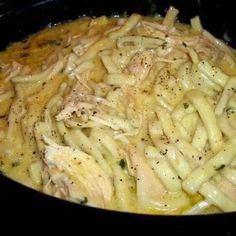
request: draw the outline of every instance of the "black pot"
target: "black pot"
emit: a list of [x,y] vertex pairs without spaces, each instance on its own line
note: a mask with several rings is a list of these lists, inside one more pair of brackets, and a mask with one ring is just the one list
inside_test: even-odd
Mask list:
[[[236,46],[236,31],[234,31],[234,24],[233,1],[221,0],[209,1],[211,0],[120,0],[113,1],[109,0],[25,0],[18,1],[11,0],[7,1],[0,1],[0,27],[1,31],[0,42],[0,48],[3,49],[10,43],[14,41],[21,40],[28,35],[38,31],[48,25],[75,19],[83,15],[87,15],[94,16],[119,14],[137,12],[145,15],[158,13],[164,14],[169,5],[173,5],[180,10],[179,19],[181,21],[188,22],[190,18],[198,14],[201,17],[204,27],[218,37],[228,39],[231,46]],[[76,204],[57,199],[37,192],[21,185],[0,174],[0,219],[7,219],[15,224],[20,219],[25,217],[29,219],[36,216],[42,216],[42,222],[38,225],[45,228],[44,224],[54,219],[77,221],[79,229],[82,227],[88,231],[93,229],[92,225],[99,225],[99,229],[109,232],[108,227],[115,226],[112,231],[126,233],[127,225],[131,231],[144,226],[147,231],[151,227],[155,229],[155,234],[162,232],[183,233],[187,232],[192,234],[199,233],[203,233],[207,230],[213,232],[217,232],[221,235],[235,235],[234,222],[236,218],[236,213],[230,213],[202,216],[156,216],[126,213],[97,209]],[[91,227],[86,226],[89,223]]]

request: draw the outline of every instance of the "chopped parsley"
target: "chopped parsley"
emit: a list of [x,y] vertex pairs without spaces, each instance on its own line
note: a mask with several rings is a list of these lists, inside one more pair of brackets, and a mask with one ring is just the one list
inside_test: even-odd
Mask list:
[[123,169],[126,167],[126,163],[124,159],[121,159],[119,162],[120,167]]
[[188,109],[189,105],[188,103],[183,103],[184,109]]
[[11,166],[14,167],[16,167],[20,165],[21,164],[19,160],[12,162]]
[[79,202],[80,204],[85,205],[88,201],[87,197],[83,197],[85,198]]
[[223,164],[221,165],[220,166],[215,168],[216,171],[219,171],[225,168],[225,165]]
[[27,53],[23,52],[24,53],[20,53],[20,56],[21,58],[29,56],[31,54]]

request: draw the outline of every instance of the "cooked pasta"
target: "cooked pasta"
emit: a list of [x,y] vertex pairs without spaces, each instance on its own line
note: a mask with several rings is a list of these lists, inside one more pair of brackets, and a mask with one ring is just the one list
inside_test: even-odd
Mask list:
[[174,7],[170,7],[165,17],[145,17],[135,13],[128,17],[101,17],[93,18],[85,17],[72,22],[45,29],[20,42],[13,44],[0,54],[0,170],[5,175],[39,191],[57,197],[85,205],[122,211],[153,214],[200,214],[236,211],[236,63],[234,50],[204,29],[198,16],[191,18],[191,25],[176,23],[178,12]]

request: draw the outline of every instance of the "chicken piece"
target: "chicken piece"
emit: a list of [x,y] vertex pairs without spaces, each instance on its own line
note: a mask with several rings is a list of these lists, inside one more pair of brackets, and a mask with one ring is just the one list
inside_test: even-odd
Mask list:
[[151,168],[147,163],[144,158],[138,150],[133,147],[129,147],[129,153],[130,169],[131,169],[130,173],[133,173],[136,178],[137,182],[137,196],[138,200],[142,205],[147,206],[149,205],[156,206],[156,208],[162,208],[164,207],[163,196],[165,195],[166,191],[166,190],[158,178],[154,173]]
[[181,88],[180,86],[179,79],[172,75],[169,69],[167,68],[163,68],[163,69],[159,71],[158,76],[157,76],[155,85],[154,90],[157,96],[157,100],[160,104],[162,104],[158,101],[162,99],[169,105],[173,107],[174,107],[183,99],[184,93]]
[[73,52],[78,56],[80,56],[84,54],[88,49],[90,47],[95,43],[98,41],[101,36],[100,34],[96,34],[96,35],[89,37],[81,37],[78,44],[73,48]]
[[71,90],[70,94],[65,98],[65,101],[63,105],[63,109],[57,114],[56,118],[58,121],[62,120],[66,120],[72,117],[72,114],[75,112],[78,117],[79,117],[84,114],[85,115],[90,115],[95,109],[95,107],[97,111],[99,107],[99,105],[111,106],[111,104],[107,100],[103,98],[98,96],[92,95],[92,89],[87,86],[86,81],[82,82],[78,81]]
[[169,192],[166,189],[163,185],[161,181],[158,177],[153,171],[146,161],[144,155],[142,155],[141,151],[133,147],[129,147],[128,152],[127,162],[130,174],[135,176],[136,180],[137,198],[141,206],[145,208],[154,208],[157,210],[164,211],[168,210],[173,212],[177,212],[182,209],[189,205],[189,199],[187,195],[183,191]]
[[15,61],[13,61],[12,64],[12,66],[6,70],[6,81],[11,79],[16,76],[19,75],[23,67],[23,65]]
[[137,81],[141,81],[145,79],[147,76],[152,66],[153,66],[154,52],[153,50],[144,50],[146,51],[138,52],[136,53],[130,61],[127,66],[125,70],[126,73],[130,74],[135,76]]
[[61,146],[55,143],[48,138],[44,137],[45,142],[48,144],[45,149],[45,153],[44,160],[47,166],[50,177],[58,189],[66,199],[78,202],[83,202],[85,198],[89,205],[100,207],[108,207],[113,194],[113,186],[110,178],[101,168],[95,161],[92,156],[88,155],[80,150],[66,146]]

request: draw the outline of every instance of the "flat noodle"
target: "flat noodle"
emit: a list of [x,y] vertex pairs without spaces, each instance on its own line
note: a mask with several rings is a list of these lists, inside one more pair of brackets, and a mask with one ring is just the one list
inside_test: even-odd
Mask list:
[[236,70],[234,51],[229,47],[204,29],[198,16],[191,19],[191,27],[176,23],[178,10],[171,6],[164,18],[145,17],[134,13],[130,17],[114,18],[101,17],[92,19],[87,18],[47,29],[29,38],[25,42],[14,44],[0,54],[0,169],[10,177],[31,187],[51,195],[81,204],[122,211],[153,214],[199,214],[236,211],[236,79],[234,75]]
[[0,94],[0,103],[9,99],[13,97],[14,97],[14,92],[12,91],[8,91],[2,94]]
[[222,134],[217,123],[216,117],[212,108],[204,97],[204,96],[201,92],[194,90],[192,90],[186,94],[189,99],[194,105],[198,111],[201,118],[203,122],[208,133],[208,137],[213,151],[217,151],[220,147],[222,143]]
[[222,92],[221,97],[215,109],[215,113],[218,115],[222,115],[223,111],[225,108],[229,98],[231,97],[234,92],[234,89],[236,89],[236,77],[231,77],[228,81],[226,85],[225,86],[223,93]]
[[232,161],[236,154],[236,147],[235,142],[234,140],[229,143],[225,144],[222,151],[221,151],[200,167],[199,167],[193,171],[183,183],[183,188],[188,192],[192,194],[196,193],[199,189],[202,184],[207,181],[213,176],[217,174],[218,171],[222,168],[224,168],[231,164]]
[[190,20],[191,24],[193,30],[197,32],[201,32],[203,29],[200,18],[198,17],[200,16],[196,16],[194,17]]
[[132,14],[134,15],[131,15],[125,24],[118,30],[110,33],[109,36],[110,38],[115,39],[116,39],[127,34],[141,19],[141,16],[137,14]]
[[94,59],[94,58],[97,54],[99,52],[103,50],[112,48],[114,43],[113,42],[111,39],[107,38],[104,38],[98,41],[90,47],[88,49],[79,59],[80,64],[81,63],[88,60]]
[[45,81],[50,79],[57,74],[62,70],[64,66],[64,62],[62,61],[58,61],[56,64],[51,66],[46,70],[38,74],[24,76],[20,76],[14,77],[10,80],[15,83],[32,83],[42,81],[42,80]]
[[199,122],[198,126],[197,126],[196,130],[192,139],[192,145],[196,147],[199,151],[202,151],[206,145],[208,137],[207,134],[206,130],[203,125],[202,122]]
[[73,139],[79,147],[82,150],[87,153],[91,155],[95,158],[95,160],[108,175],[112,177],[112,172],[110,167],[104,158],[102,154],[96,146],[93,146],[91,141],[81,130],[77,128],[70,131],[70,133]]
[[139,36],[125,36],[127,37],[122,37],[117,40],[117,46],[118,48],[127,47],[125,46],[130,45],[138,47],[150,49],[157,48],[163,44],[163,40],[158,39],[154,38],[143,37]]
[[223,211],[228,212],[236,211],[236,203],[230,199],[226,196],[212,184],[207,182],[208,183],[204,183],[200,189],[200,193],[204,195],[207,199],[210,203],[211,202],[221,208]]
[[136,82],[136,80],[134,76],[133,75],[119,74],[107,74],[104,79],[104,83],[105,82],[110,85],[120,86],[125,85],[134,85]]
[[224,73],[218,68],[211,65],[206,61],[201,61],[198,65],[199,70],[206,74],[206,76],[207,76],[216,83],[223,87],[226,83],[228,79],[228,76]]
[[[152,147],[148,146],[145,150],[145,154],[148,159],[149,159],[148,162],[160,178],[161,180],[169,191],[180,191],[181,189],[181,182],[178,178],[178,176],[177,174],[169,164],[167,160],[165,160],[164,156],[161,156],[161,155],[155,147]],[[158,165],[156,164],[157,160],[159,162]]]
[[236,170],[232,168],[228,168],[222,171],[222,175],[226,177],[233,185],[236,185]]
[[163,25],[165,25],[169,27],[173,27],[175,22],[175,20],[179,11],[175,8],[171,6],[168,10],[166,15],[163,21]]
[[181,152],[188,158],[190,163],[192,167],[196,167],[196,165],[200,165],[204,162],[204,158],[199,159],[200,156],[202,156],[192,145],[184,140],[181,136],[178,131],[175,127],[171,119],[170,115],[166,110],[159,106],[158,105],[156,111],[158,118],[159,118],[164,132],[167,137],[179,150]]
[[158,149],[159,150],[163,150],[165,154],[168,159],[169,163],[171,164],[178,174],[180,178],[184,179],[190,174],[191,170],[191,168],[189,164],[185,159],[183,155],[178,150],[174,145],[165,142],[165,138],[163,141],[159,141],[163,133],[160,122],[158,121],[154,121],[149,124],[149,132],[152,140],[155,145]]
[[100,57],[102,58],[102,61],[108,72],[108,73],[113,74],[119,74],[120,72],[120,71],[112,60],[111,56],[105,55]]

